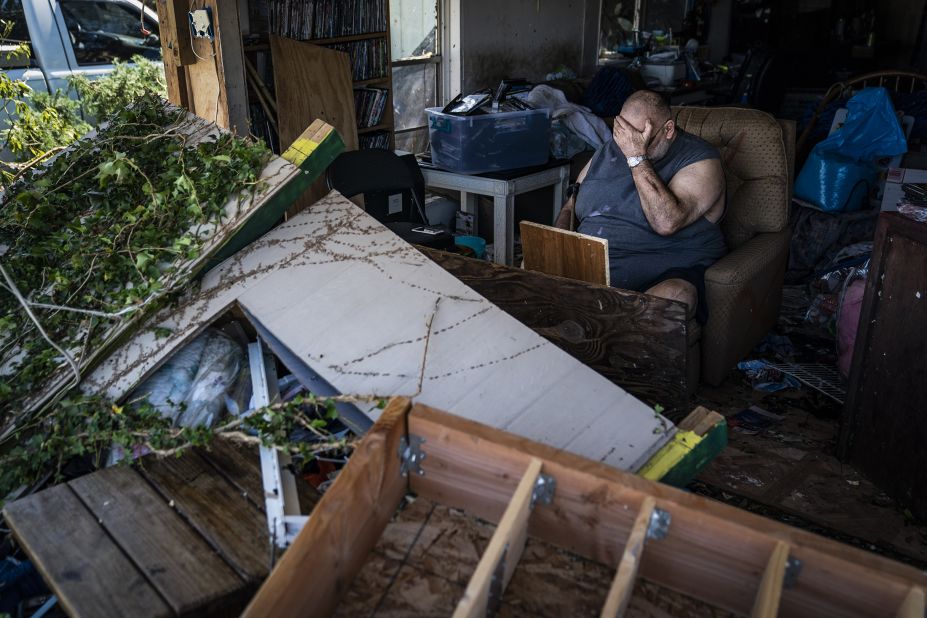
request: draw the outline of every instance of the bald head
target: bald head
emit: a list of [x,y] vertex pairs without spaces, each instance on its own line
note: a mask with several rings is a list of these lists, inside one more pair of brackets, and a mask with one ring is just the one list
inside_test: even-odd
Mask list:
[[627,118],[628,115],[643,116],[650,119],[655,126],[663,123],[671,118],[671,108],[659,93],[649,90],[640,90],[631,94],[626,100],[621,111],[621,116]]

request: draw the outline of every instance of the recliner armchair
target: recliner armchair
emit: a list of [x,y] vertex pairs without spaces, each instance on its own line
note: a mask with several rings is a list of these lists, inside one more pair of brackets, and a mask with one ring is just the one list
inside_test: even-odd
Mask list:
[[[698,325],[692,309],[687,326],[687,344],[686,373],[689,393],[693,393],[700,379],[715,386],[723,381],[735,364],[747,354],[777,322],[787,261],[790,236],[789,220],[795,148],[795,122],[779,121],[759,109],[676,107],[672,111],[678,127],[706,140],[719,150],[725,174],[727,207],[720,225],[730,252],[706,270],[705,280],[709,318],[704,326]],[[551,274],[593,281],[601,278],[587,279],[588,268],[578,268],[575,255],[565,262],[548,251],[534,251],[530,242],[550,242],[539,237],[532,241],[523,229],[522,239],[527,267]],[[554,235],[563,232],[547,227]],[[607,269],[607,258],[603,258],[603,268]]]
[[679,107],[673,109],[677,126],[704,139],[720,150],[727,187],[727,207],[721,225],[730,253],[706,270],[706,292],[709,309],[709,321],[701,328],[693,319],[689,324],[689,384],[695,386],[699,373],[705,382],[716,385],[724,380],[731,368],[747,354],[775,324],[778,318],[790,236],[789,219],[795,148],[795,124],[791,121],[778,121],[767,113],[752,109]]

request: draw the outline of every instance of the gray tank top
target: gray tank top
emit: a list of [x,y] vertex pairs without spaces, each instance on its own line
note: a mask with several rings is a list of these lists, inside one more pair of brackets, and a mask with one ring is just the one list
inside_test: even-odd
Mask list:
[[[653,231],[643,212],[637,190],[625,158],[612,139],[596,152],[578,193],[575,210],[579,223],[578,232],[608,239],[611,285],[626,289],[642,291],[654,284],[659,276],[673,268],[708,267],[727,252],[719,226],[703,217],[672,235],[662,236]],[[679,170],[698,161],[720,157],[718,151],[704,140],[678,129],[678,134],[666,155],[652,164],[664,182],[668,183]]]

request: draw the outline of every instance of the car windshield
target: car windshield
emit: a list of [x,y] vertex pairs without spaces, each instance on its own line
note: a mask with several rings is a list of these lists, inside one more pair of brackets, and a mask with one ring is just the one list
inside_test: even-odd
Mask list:
[[158,23],[147,16],[143,16],[142,3],[127,0],[60,0],[60,2],[78,65],[109,64],[116,60],[128,60],[136,54],[154,60],[161,59],[160,42],[158,38]]

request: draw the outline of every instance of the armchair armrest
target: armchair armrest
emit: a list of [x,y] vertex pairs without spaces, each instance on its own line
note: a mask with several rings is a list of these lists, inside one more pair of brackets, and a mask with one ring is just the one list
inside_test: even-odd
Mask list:
[[781,258],[788,245],[790,230],[786,229],[780,232],[764,233],[758,234],[719,260],[706,270],[706,285],[710,287],[714,285],[723,286],[742,286],[748,283],[758,276],[765,273],[771,274],[770,268],[776,266],[777,258]]

